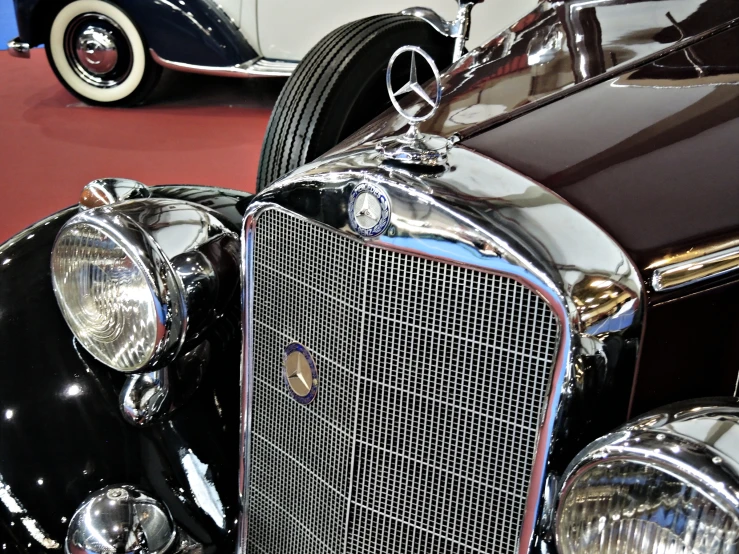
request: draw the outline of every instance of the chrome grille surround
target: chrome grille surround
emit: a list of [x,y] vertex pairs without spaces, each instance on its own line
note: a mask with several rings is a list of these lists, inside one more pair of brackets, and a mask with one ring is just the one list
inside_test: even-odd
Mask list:
[[[254,227],[253,384],[251,444],[250,552],[480,552],[485,553],[514,552],[523,513],[534,452],[539,415],[545,403],[558,337],[558,323],[545,300],[520,282],[508,277],[372,246],[275,207],[261,212]],[[283,345],[294,340],[306,344],[321,367],[319,399],[310,407],[297,406],[280,380],[280,357]],[[271,301],[275,290],[280,301]]]
[[[591,386],[588,398],[575,378],[587,378],[607,366],[602,339],[638,332],[641,324],[641,286],[635,269],[617,245],[586,218],[538,185],[473,152],[457,147],[449,153],[455,171],[440,179],[415,177],[380,167],[372,152],[361,152],[310,166],[259,195],[246,214],[243,240],[245,353],[242,392],[242,502],[240,552],[277,552],[301,548],[307,552],[533,552],[547,545],[558,477],[568,462],[568,448],[578,450],[589,433],[604,432],[573,419],[585,398],[606,407],[627,405],[628,397],[611,398],[614,379]],[[399,278],[420,274],[406,269],[408,264],[433,265],[464,275],[506,283],[546,306],[558,339],[548,355],[547,371],[517,372],[518,377],[543,374],[541,402],[530,402],[535,440],[520,439],[518,460],[511,448],[495,450],[481,440],[453,437],[469,450],[450,454],[431,441],[426,428],[476,411],[463,409],[474,381],[440,363],[450,380],[433,382],[434,368],[428,385],[414,380],[414,371],[386,371],[362,376],[345,369],[376,364],[380,353],[397,345],[381,342],[387,337],[408,341],[408,336],[392,331],[416,316],[406,306],[370,327],[372,298],[391,299],[395,291],[369,287],[366,281],[397,284]],[[256,299],[255,282],[264,277],[255,258],[261,214],[279,213],[305,227],[277,239],[281,249],[293,252],[290,270],[272,271],[270,279],[310,268],[319,272],[358,256],[360,271],[347,271],[337,283],[335,270],[325,274],[332,297],[342,295],[365,308],[359,325],[341,309],[326,309],[322,317],[309,313],[297,336],[274,337],[268,349],[253,339],[261,317],[270,316]],[[274,353],[292,340],[304,341],[319,366],[319,393],[310,416],[305,406],[281,404],[279,385],[265,386],[253,359],[263,357],[269,366],[279,362]],[[394,211],[386,235],[364,242],[354,236],[346,219],[346,199],[353,186],[366,179],[381,185],[391,193]],[[469,463],[476,475],[440,471],[436,459],[450,463],[479,458],[469,444],[506,454],[492,463],[515,484],[515,493],[504,499],[459,484],[460,475],[471,480],[480,475],[479,464]],[[278,438],[297,423],[321,439],[292,451],[264,446],[264,428]],[[284,244],[315,231],[330,237],[324,264],[316,264],[316,251],[310,264],[302,263],[303,251]],[[594,263],[569,245],[574,237],[591,237],[602,257]],[[583,287],[592,285],[611,300],[586,306]],[[276,316],[297,287],[276,286]],[[495,385],[508,386],[508,399],[525,390],[496,375]],[[633,362],[622,354],[623,380],[633,376]],[[277,478],[277,470],[291,455],[295,469]],[[488,175],[496,187],[480,191],[478,175]],[[499,528],[491,531],[473,512],[476,507]],[[255,543],[266,540],[272,550],[246,545],[249,534]],[[398,412],[411,419],[409,424],[394,428]],[[442,335],[425,321],[412,328]],[[568,434],[575,437],[563,448],[552,444]],[[467,394],[453,396],[454,387],[464,382]],[[476,396],[490,402],[498,397],[488,391]],[[396,278],[385,279],[376,271],[395,271]],[[448,502],[458,492],[469,495],[460,502]],[[302,292],[320,298],[320,286]],[[300,486],[285,483],[286,475],[299,480]],[[486,431],[473,425],[461,425],[462,430]],[[373,256],[393,263],[367,263]],[[271,254],[262,266],[279,263]],[[417,419],[430,406],[431,418]],[[452,394],[452,402],[440,402],[444,395]],[[518,474],[500,470],[516,466]],[[420,353],[421,366],[431,365]],[[414,486],[404,487],[402,479],[407,478]],[[279,365],[270,379],[279,379]],[[398,409],[413,402],[413,410]],[[497,486],[496,494],[511,492]],[[458,328],[452,336],[466,336]],[[300,420],[292,418],[302,408]]]

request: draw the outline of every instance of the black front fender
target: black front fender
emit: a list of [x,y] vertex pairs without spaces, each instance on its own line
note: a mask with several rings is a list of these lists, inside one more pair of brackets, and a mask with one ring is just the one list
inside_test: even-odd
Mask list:
[[[12,552],[58,551],[64,541],[71,516],[88,494],[106,485],[125,483],[136,485],[154,494],[168,505],[178,524],[206,547],[206,552],[233,550],[238,509],[239,377],[241,341],[239,299],[234,298],[231,312],[211,334],[211,357],[202,383],[193,397],[167,420],[147,428],[134,427],[121,417],[118,398],[125,376],[97,363],[76,343],[57,306],[51,286],[49,258],[57,231],[77,210],[70,207],[36,224],[0,246],[0,501],[0,542]],[[151,189],[156,197],[188,199],[218,210],[225,223],[237,229],[250,195],[207,188],[182,186]]]

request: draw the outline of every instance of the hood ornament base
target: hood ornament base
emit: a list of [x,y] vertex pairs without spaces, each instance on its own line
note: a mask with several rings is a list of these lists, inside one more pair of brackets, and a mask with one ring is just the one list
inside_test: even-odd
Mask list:
[[454,136],[449,139],[436,135],[420,133],[416,125],[412,123],[407,132],[403,135],[384,138],[377,144],[375,148],[385,160],[391,160],[405,164],[420,165],[424,166],[437,167],[445,166],[447,162],[447,154],[451,147],[459,141],[458,137]]

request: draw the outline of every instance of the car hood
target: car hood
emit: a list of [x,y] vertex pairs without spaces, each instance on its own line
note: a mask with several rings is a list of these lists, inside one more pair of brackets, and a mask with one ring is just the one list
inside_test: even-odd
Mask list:
[[[573,0],[561,2],[542,2],[531,12],[507,29],[464,56],[446,70],[441,77],[442,94],[441,103],[434,116],[419,125],[422,132],[447,137],[455,134],[464,139],[528,111],[618,74],[696,40],[739,17],[739,3],[732,0]],[[384,137],[397,134],[407,127],[408,121],[393,110],[389,110],[334,148],[332,154]],[[402,106],[411,114],[424,108],[423,101],[406,98]],[[433,83],[426,83],[429,94],[435,93]]]

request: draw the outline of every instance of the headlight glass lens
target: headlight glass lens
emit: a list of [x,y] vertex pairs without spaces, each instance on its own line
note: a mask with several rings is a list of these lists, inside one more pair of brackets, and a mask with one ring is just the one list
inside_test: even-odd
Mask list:
[[739,552],[739,527],[733,517],[725,512],[697,489],[656,467],[628,461],[610,461],[592,466],[579,475],[560,501],[557,524],[558,546],[561,554],[586,554],[606,552],[613,554],[669,553],[674,554],[726,554]]
[[52,253],[52,278],[58,303],[71,330],[85,349],[102,362],[121,371],[132,371],[143,368],[153,355],[158,339],[158,329],[154,297],[144,273],[124,248],[103,230],[85,223],[79,223],[65,227],[58,238]]

